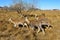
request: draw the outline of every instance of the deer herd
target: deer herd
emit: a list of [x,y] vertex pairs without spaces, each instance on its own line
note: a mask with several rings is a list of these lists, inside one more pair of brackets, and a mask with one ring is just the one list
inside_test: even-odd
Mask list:
[[[45,17],[45,14],[42,14],[39,16],[36,14],[34,18],[36,19],[32,20],[29,20],[27,15],[21,17],[20,20],[17,21],[13,20],[12,16],[11,19],[10,17],[8,21],[14,24],[14,27],[19,28],[20,27],[24,28],[22,27],[31,28],[33,30],[37,29],[37,33],[41,32],[39,31],[43,32],[44,35],[45,33],[45,29],[47,28],[49,28],[47,29],[52,28],[51,22],[52,21],[48,20],[49,19]],[[16,18],[16,20],[17,20],[17,19]]]

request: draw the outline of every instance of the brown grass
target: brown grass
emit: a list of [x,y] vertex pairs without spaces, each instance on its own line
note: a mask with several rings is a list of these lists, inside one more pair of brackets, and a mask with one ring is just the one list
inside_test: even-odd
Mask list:
[[[0,40],[60,40],[60,11],[56,11],[46,10],[40,10],[42,11],[36,10],[38,11],[32,11],[31,14],[36,14],[41,15],[39,14],[45,13],[46,17],[51,20],[53,27],[51,30],[46,29],[48,30],[44,31],[47,33],[44,35],[43,36],[42,32],[38,33],[38,34],[33,31],[33,30],[26,28],[21,29],[17,28],[14,28],[12,23],[7,21],[10,17],[17,18],[19,18],[20,17],[17,12],[8,12],[6,13],[2,11],[2,13],[0,10]],[[27,13],[28,14],[26,11],[25,14]],[[24,13],[24,12],[23,11],[23,13]],[[32,18],[31,17],[31,19],[32,19]],[[17,20],[17,19],[16,18],[16,20]]]

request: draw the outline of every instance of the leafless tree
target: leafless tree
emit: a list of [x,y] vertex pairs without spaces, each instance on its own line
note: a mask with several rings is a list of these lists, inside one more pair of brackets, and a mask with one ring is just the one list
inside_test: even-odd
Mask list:
[[[23,16],[24,14],[22,12],[23,10],[27,10],[28,13],[29,11],[29,13],[35,10],[36,7],[33,5],[35,5],[34,2],[36,1],[32,0],[32,3],[25,2],[24,0],[11,0],[13,1],[13,5],[12,6],[15,11],[17,11],[17,13]],[[29,1],[30,1],[31,0],[29,0]]]
[[17,11],[17,13],[22,14],[22,11],[21,13],[23,6],[22,0],[12,0],[13,2],[13,9]]

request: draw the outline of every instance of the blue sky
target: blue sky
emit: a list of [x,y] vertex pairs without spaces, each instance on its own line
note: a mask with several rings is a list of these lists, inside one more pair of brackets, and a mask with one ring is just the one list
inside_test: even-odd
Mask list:
[[[60,0],[35,0],[34,3],[37,8],[46,9],[60,9]],[[0,0],[0,6],[8,6],[12,4],[13,3],[12,0]],[[32,0],[26,0],[23,2],[28,2],[32,3]]]

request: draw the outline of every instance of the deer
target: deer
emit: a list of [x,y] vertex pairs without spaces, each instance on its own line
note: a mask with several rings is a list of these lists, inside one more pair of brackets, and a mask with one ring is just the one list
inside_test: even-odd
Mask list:
[[43,14],[38,18],[39,26],[40,29],[38,29],[39,31],[37,32],[42,31],[43,33],[44,35],[45,33],[45,29],[48,28],[52,28],[51,21],[52,20],[50,20],[47,18],[46,18],[45,14]]
[[44,35],[45,33],[45,31],[46,27],[50,27],[48,28],[52,27],[50,21],[51,20],[48,20],[45,16],[45,14],[43,14],[39,16],[37,15],[35,15],[35,19],[37,20],[30,20],[30,25],[33,30],[35,29],[39,29],[37,31],[38,34],[41,30],[42,31]]
[[28,24],[29,22],[27,17],[18,18],[21,20],[15,21],[11,18],[8,19],[10,20],[7,20],[14,24],[14,27],[19,27],[17,26],[22,27],[27,26],[27,22]]
[[[39,25],[38,19],[37,15],[34,15],[36,19],[35,20],[28,20],[28,23],[27,23],[32,30],[36,31],[37,28],[37,34],[38,32],[39,27],[37,26],[39,26],[38,23]],[[37,17],[37,18],[36,18],[36,17]]]
[[[12,18],[9,18],[9,20],[7,20],[14,24],[14,27],[17,27],[19,25],[19,26],[23,26],[23,21],[21,21],[19,22],[17,21],[16,22],[14,20],[12,20]],[[20,24],[20,25],[19,24]]]

